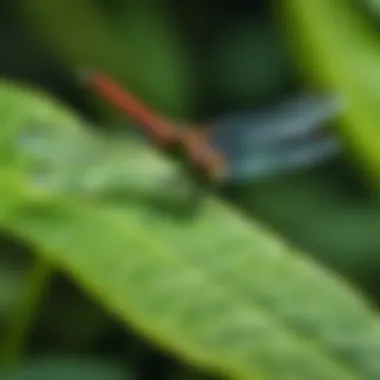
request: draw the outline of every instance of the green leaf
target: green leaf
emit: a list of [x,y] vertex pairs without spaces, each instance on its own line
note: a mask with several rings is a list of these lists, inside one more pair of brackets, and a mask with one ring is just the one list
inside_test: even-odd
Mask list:
[[46,357],[27,361],[21,365],[11,369],[0,370],[0,376],[2,380],[40,380],[44,379],[55,380],[131,380],[135,378],[127,373],[121,366],[114,363],[104,361],[85,359],[53,357]]
[[[17,159],[18,149],[14,139],[8,139],[8,144],[14,147],[13,158],[0,167],[0,189],[5,196],[0,198],[0,221],[6,230],[35,246],[44,257],[68,273],[105,307],[154,343],[194,365],[240,379],[374,380],[380,377],[380,327],[378,316],[361,297],[326,270],[318,267],[293,248],[255,221],[249,221],[232,208],[207,195],[195,217],[182,220],[156,210],[144,195],[139,199],[129,193],[126,185],[123,199],[118,202],[72,190],[40,187],[31,181],[28,172],[32,166],[25,155]],[[4,86],[0,90],[1,99],[8,99],[9,114],[25,115],[14,124],[11,117],[2,119],[6,130],[19,131],[26,126],[27,119],[37,118],[45,126],[50,119],[52,131],[63,131],[57,126],[72,119],[60,108],[35,96]],[[132,173],[148,171],[160,161],[165,169],[162,173],[172,172],[171,166],[148,149],[135,145],[133,149],[146,159],[129,161],[127,153],[125,173],[128,177],[128,162]],[[174,186],[163,189],[158,178],[154,176],[140,183],[146,193],[166,190],[163,197],[170,199]],[[125,151],[129,153],[133,145],[125,141]],[[83,142],[91,146],[91,140],[90,136]],[[6,136],[19,136],[15,131]],[[58,175],[62,166],[57,166]]]
[[346,190],[353,187],[352,181],[341,179],[337,174],[345,169],[341,166],[328,165],[308,171],[271,179],[260,183],[255,183],[238,191],[234,197],[251,214],[264,221],[311,253],[324,263],[351,278],[358,277],[365,283],[368,278],[377,278],[380,267],[380,238],[379,234],[380,216],[380,205],[378,200],[373,197],[360,197],[355,190],[351,191]]
[[340,132],[363,166],[364,172],[369,175],[374,183],[379,187],[380,169],[380,130],[377,125],[380,115],[380,42],[378,33],[373,26],[350,1],[334,0],[319,0],[315,1],[292,0],[283,2],[289,34],[295,49],[296,59],[304,72],[313,79],[314,83],[342,96],[348,106],[343,116]]
[[48,264],[46,260],[38,256],[34,260],[33,264],[29,270],[23,285],[23,290],[19,296],[9,316],[9,320],[5,329],[0,352],[0,359],[2,364],[10,365],[12,363],[17,362],[23,356],[28,336],[38,313],[37,312],[47,288],[50,283],[50,279],[53,272],[52,267]]

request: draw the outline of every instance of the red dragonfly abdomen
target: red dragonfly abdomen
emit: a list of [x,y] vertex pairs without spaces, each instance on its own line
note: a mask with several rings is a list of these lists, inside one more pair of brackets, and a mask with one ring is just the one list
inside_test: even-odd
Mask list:
[[154,142],[164,147],[171,144],[177,137],[176,127],[175,129],[172,124],[165,120],[159,115],[147,107],[134,96],[130,93],[123,89],[114,81],[109,77],[103,74],[97,73],[87,73],[84,78],[87,85],[95,92],[107,100],[127,116],[140,125],[148,136],[154,140]]
[[146,106],[131,94],[122,88],[114,81],[109,77],[103,74],[93,73],[89,73],[84,78],[86,83],[92,90],[115,106],[128,117],[141,126],[146,135],[153,140],[158,147],[167,150],[173,150],[183,152],[184,159],[189,162],[198,170],[212,181],[216,181],[221,180],[225,173],[225,162],[222,153],[212,147],[207,142],[205,134],[194,129],[181,128],[175,126]]

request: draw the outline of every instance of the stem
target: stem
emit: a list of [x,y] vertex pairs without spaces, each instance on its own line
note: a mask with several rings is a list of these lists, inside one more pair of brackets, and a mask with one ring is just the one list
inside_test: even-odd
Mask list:
[[36,256],[25,281],[25,286],[19,300],[10,316],[9,322],[5,331],[5,335],[0,347],[0,363],[5,364],[11,364],[16,362],[21,359],[26,348],[29,335],[35,321],[38,311],[40,305],[53,272],[52,267],[48,262]]

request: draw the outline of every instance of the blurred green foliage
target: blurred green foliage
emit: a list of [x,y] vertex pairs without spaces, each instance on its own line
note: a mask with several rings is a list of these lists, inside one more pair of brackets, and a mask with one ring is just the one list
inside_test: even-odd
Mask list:
[[[4,1],[0,6],[0,71],[3,78],[10,78],[37,85],[69,104],[97,127],[109,130],[117,118],[109,109],[87,94],[76,81],[75,74],[78,68],[90,66],[106,70],[162,112],[178,120],[203,122],[223,112],[258,108],[310,86],[322,87],[349,95],[352,102],[360,100],[347,115],[340,130],[345,142],[357,154],[348,153],[333,162],[309,171],[225,189],[222,195],[254,219],[260,220],[290,242],[355,286],[378,306],[380,296],[378,274],[380,264],[380,204],[366,180],[366,172],[376,173],[379,142],[377,138],[378,88],[379,65],[374,64],[380,39],[377,1],[336,0],[343,15],[359,22],[352,24],[338,12],[329,18],[321,18],[324,1],[313,1],[319,13],[295,0],[287,2],[299,5],[298,13],[285,12],[279,17],[277,6],[264,0],[250,3],[242,1],[203,2],[196,0],[190,4],[159,0],[68,1],[20,0],[16,2]],[[196,369],[175,359],[123,325],[101,304],[97,304],[70,278],[33,257],[40,247],[25,247],[18,238],[2,238],[0,258],[0,351],[3,355],[2,380],[87,378],[98,379],[207,379],[209,375],[194,373]],[[297,31],[304,37],[311,51],[309,56],[292,38],[287,28],[296,17],[303,29]],[[0,119],[4,126],[8,110],[0,100]],[[12,191],[1,193],[3,205],[12,203]],[[305,82],[305,74],[318,72],[311,85]],[[152,164],[148,171],[153,172],[162,170]],[[187,241],[195,238],[189,228]],[[6,146],[1,145],[2,156],[6,156]],[[328,39],[328,31],[337,38]],[[350,82],[350,74],[354,74],[355,81]]]

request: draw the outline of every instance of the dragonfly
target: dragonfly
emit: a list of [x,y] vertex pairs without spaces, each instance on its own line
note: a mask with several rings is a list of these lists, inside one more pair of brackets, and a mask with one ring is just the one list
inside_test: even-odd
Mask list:
[[249,180],[266,178],[280,174],[315,166],[338,155],[341,150],[341,145],[338,137],[323,128],[327,122],[331,121],[341,113],[343,108],[342,101],[336,96],[326,96],[311,94],[303,94],[297,97],[263,110],[227,114],[212,120],[201,129],[182,125],[171,121],[152,109],[108,75],[100,72],[90,71],[81,76],[84,83],[89,89],[115,107],[138,126],[143,133],[156,147],[179,160],[191,171],[198,181],[219,185],[241,183]]

